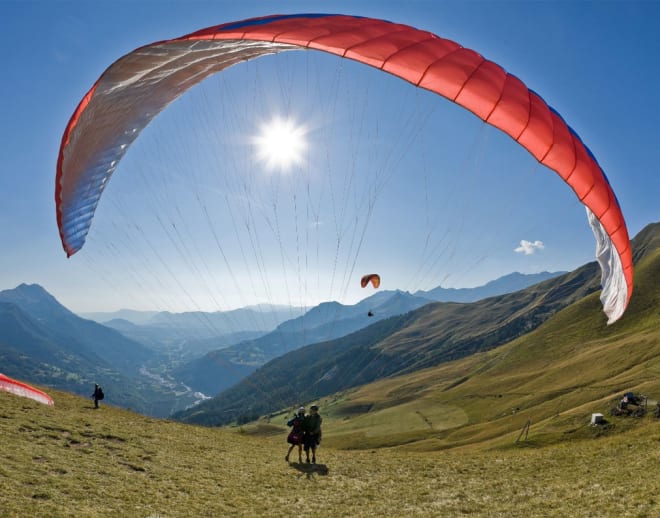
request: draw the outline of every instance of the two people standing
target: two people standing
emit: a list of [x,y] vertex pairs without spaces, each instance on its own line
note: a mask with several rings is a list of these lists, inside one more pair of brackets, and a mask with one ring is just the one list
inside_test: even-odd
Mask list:
[[285,459],[288,463],[290,453],[297,444],[298,448],[299,458],[299,463],[302,463],[302,455],[301,448],[304,448],[306,455],[306,462],[310,464],[310,450],[311,452],[311,462],[316,464],[316,450],[321,441],[322,435],[321,424],[322,426],[322,418],[318,411],[319,409],[317,405],[311,405],[309,414],[305,414],[305,407],[300,407],[297,414],[286,425],[293,427],[287,439],[291,445]]

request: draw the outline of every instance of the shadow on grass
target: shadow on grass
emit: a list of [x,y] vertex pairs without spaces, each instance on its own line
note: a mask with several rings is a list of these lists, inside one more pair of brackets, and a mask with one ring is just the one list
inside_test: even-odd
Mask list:
[[307,478],[311,478],[315,475],[325,476],[329,474],[329,468],[324,464],[318,464],[296,463],[291,462],[289,466],[307,475]]

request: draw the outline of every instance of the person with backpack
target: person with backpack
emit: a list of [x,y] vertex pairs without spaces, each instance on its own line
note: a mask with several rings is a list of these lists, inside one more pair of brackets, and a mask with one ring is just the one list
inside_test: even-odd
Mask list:
[[95,384],[95,387],[94,392],[91,397],[95,400],[94,401],[95,408],[99,408],[99,401],[104,399],[104,393],[102,388],[97,384]]
[[289,462],[289,457],[291,452],[295,446],[298,446],[299,463],[302,463],[303,430],[303,424],[305,417],[305,407],[300,407],[296,415],[287,422],[287,426],[292,427],[291,431],[287,437],[287,442],[291,445],[285,457],[285,461]]
[[306,415],[303,424],[304,435],[303,442],[306,455],[306,462],[310,464],[310,459],[309,455],[311,449],[312,455],[311,463],[316,463],[316,450],[321,441],[322,433],[321,428],[322,422],[322,418],[318,412],[319,407],[313,404],[310,408],[310,414]]

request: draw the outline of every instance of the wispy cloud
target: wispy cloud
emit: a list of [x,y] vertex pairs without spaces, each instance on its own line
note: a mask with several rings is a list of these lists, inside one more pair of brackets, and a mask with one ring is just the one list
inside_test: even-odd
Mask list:
[[525,240],[520,240],[520,246],[513,250],[518,253],[522,253],[526,255],[530,255],[535,253],[536,251],[544,248],[544,242],[537,240],[532,242]]

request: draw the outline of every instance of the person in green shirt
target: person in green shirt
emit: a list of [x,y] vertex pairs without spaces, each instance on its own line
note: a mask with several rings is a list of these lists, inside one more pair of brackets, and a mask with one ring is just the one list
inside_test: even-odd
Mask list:
[[304,438],[303,437],[304,450],[306,454],[306,462],[310,463],[310,449],[312,453],[311,463],[316,463],[316,451],[317,447],[320,443],[322,435],[321,424],[322,426],[322,418],[318,411],[319,407],[313,404],[310,408],[310,413],[306,415],[303,422]]

